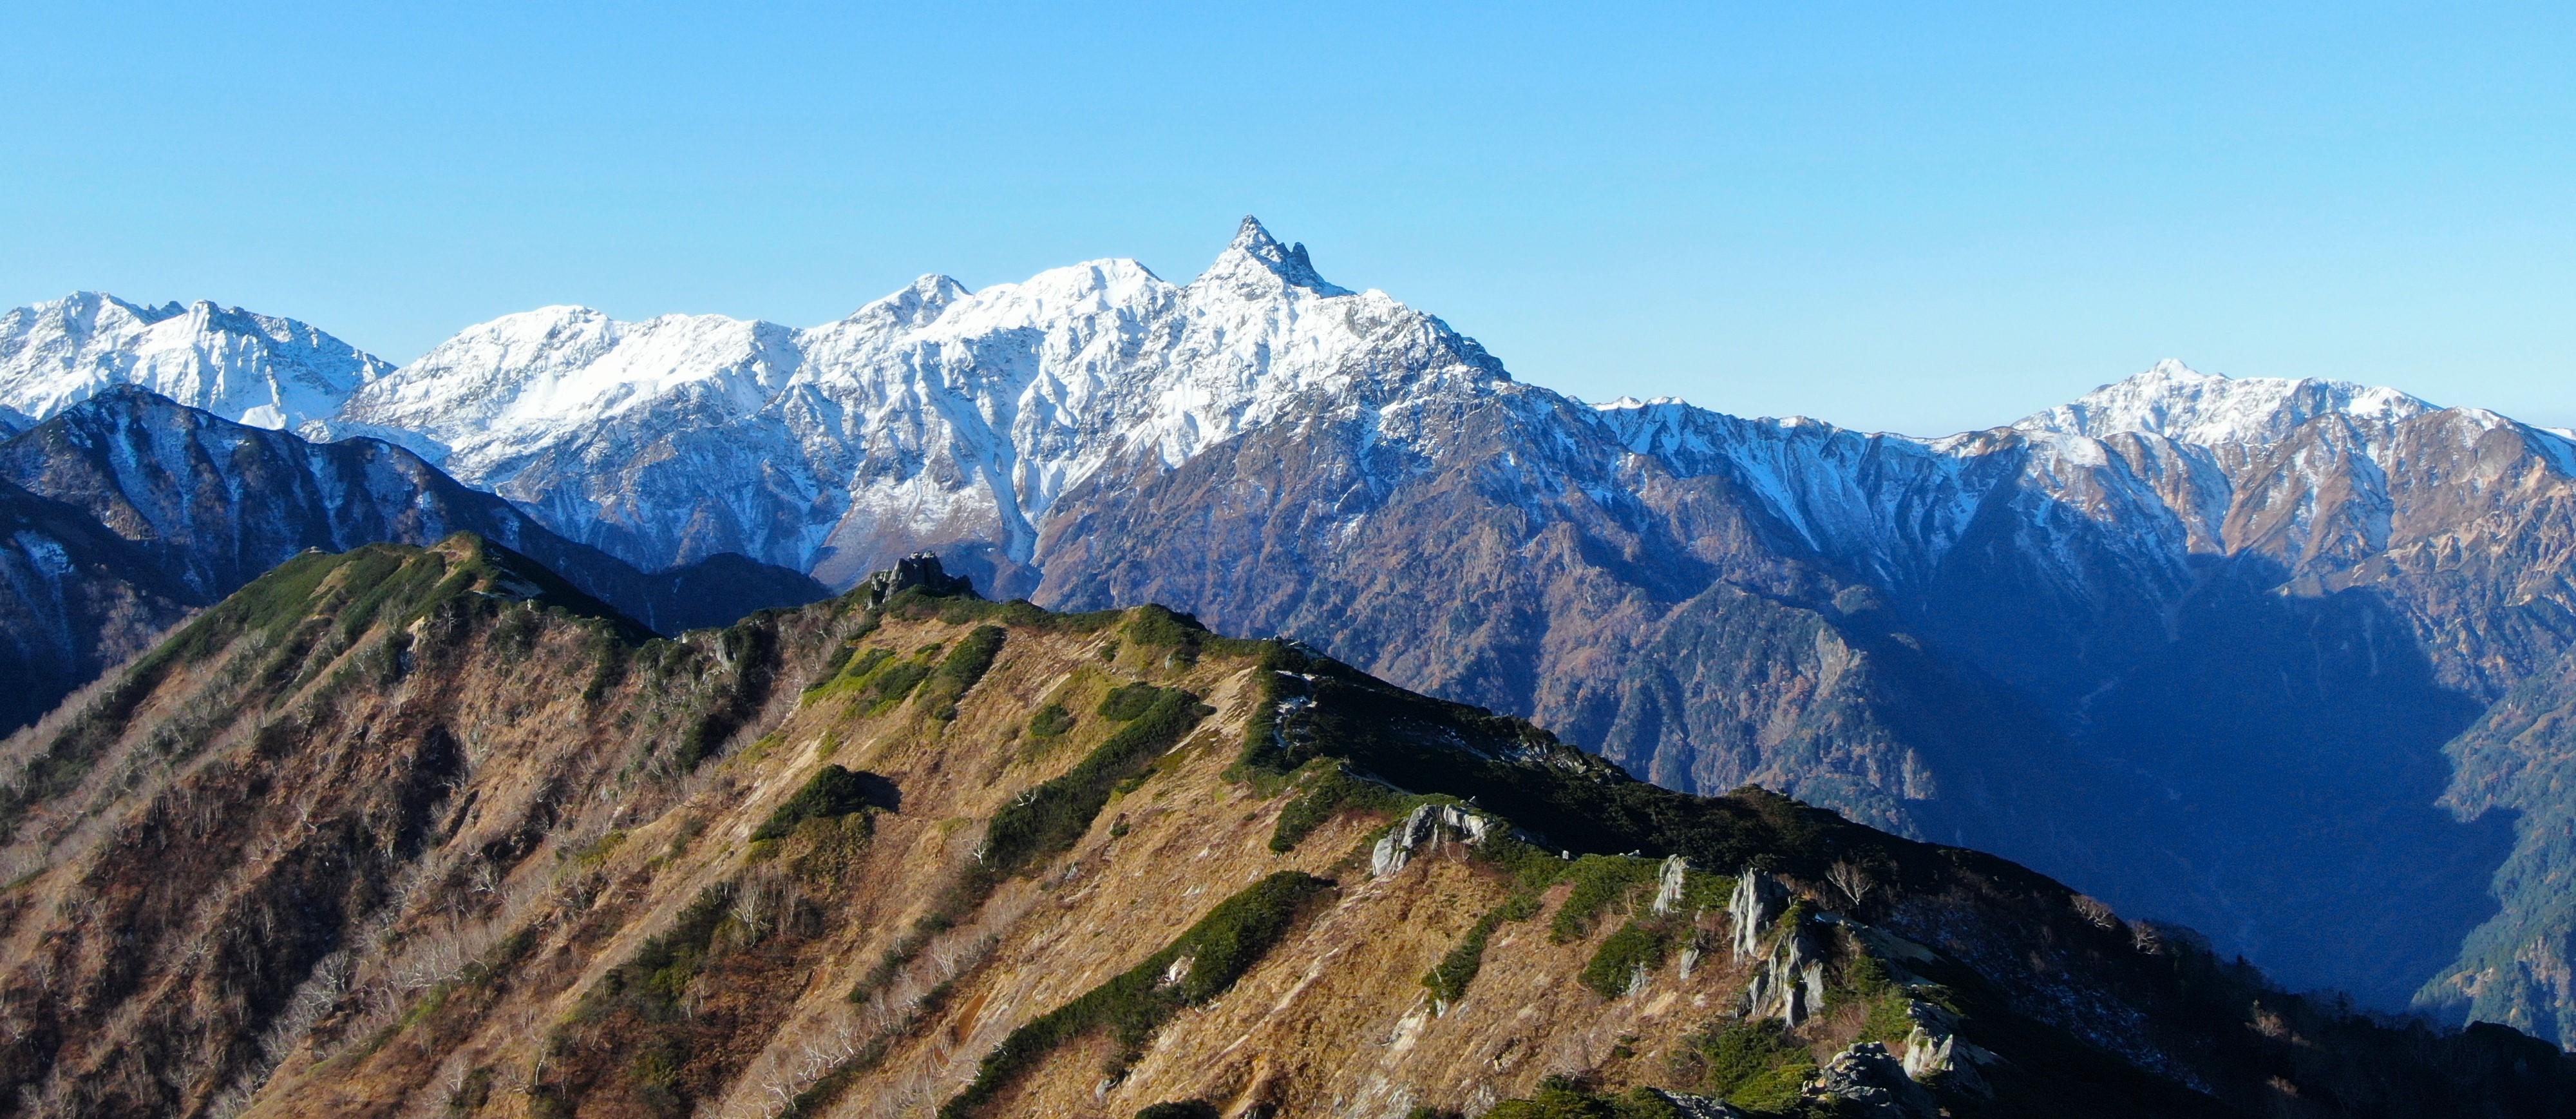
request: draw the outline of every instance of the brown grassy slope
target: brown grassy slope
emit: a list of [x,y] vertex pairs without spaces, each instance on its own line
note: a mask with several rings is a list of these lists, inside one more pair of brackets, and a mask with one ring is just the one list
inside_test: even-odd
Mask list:
[[[1385,878],[1370,875],[1365,846],[1403,799],[1380,790],[1279,853],[1277,820],[1340,761],[1418,791],[1468,796],[1572,851],[1685,853],[1714,869],[1767,864],[1820,898],[1828,860],[1865,864],[1885,883],[1859,913],[1943,948],[1984,1044],[2030,1055],[2027,1100],[2095,1091],[2113,1111],[2172,1096],[2080,1035],[2251,1105],[2351,1086],[2347,1045],[2306,1012],[2183,1000],[2170,979],[2234,991],[2040,877],[1974,854],[1909,844],[1763,794],[1704,800],[1646,787],[1522,724],[1412,696],[1280,646],[1221,640],[1150,609],[1077,616],[907,593],[881,611],[848,597],[670,641],[647,641],[518,556],[462,537],[428,550],[385,547],[299,559],[199,619],[88,703],[0,746],[0,812],[12,882],[0,897],[0,1104],[37,1115],[923,1115],[953,1097],[1007,1037],[1154,956],[1246,888],[1291,870],[1333,881],[1231,985],[1175,1012],[1124,1058],[1106,1031],[1085,1032],[1000,1083],[981,1113],[1125,1116],[1157,1101],[1204,1098],[1236,1114],[1403,1114],[1415,1105],[1474,1111],[1564,1073],[1604,1086],[1692,1086],[1685,1039],[1730,1006],[1745,977],[1717,952],[1686,979],[1670,959],[1634,993],[1604,998],[1575,979],[1644,895],[1628,891],[1569,941],[1550,936],[1569,886],[1546,885],[1530,918],[1500,925],[1464,998],[1434,1007],[1419,979],[1516,888],[1512,868],[1451,843]],[[1111,691],[1144,682],[1205,702],[1052,847],[1009,867],[984,858],[988,830],[1149,723],[1103,712]],[[777,817],[830,765],[871,774],[866,799],[801,822]],[[1821,1059],[1861,1031],[1864,1007],[1840,1004],[1796,1039]],[[950,667],[989,625],[1003,640],[982,674]],[[1285,743],[1284,755],[1247,767],[1245,742]],[[1075,717],[1059,735],[1033,725],[1050,704]],[[1694,911],[1691,929],[1722,939],[1724,916]]]
[[[1194,665],[1118,637],[1123,616],[1012,627],[997,661],[944,722],[913,698],[878,711],[869,693],[797,688],[872,619],[832,603],[637,649],[593,617],[483,594],[511,576],[487,571],[473,589],[343,628],[369,588],[408,580],[432,588],[487,559],[454,542],[438,550],[370,549],[381,561],[282,573],[261,606],[144,672],[129,713],[59,720],[10,744],[25,772],[78,769],[12,815],[10,858],[33,871],[7,892],[7,1078],[42,1113],[202,1114],[252,1103],[255,1113],[394,1114],[455,1100],[505,1115],[569,1104],[583,1114],[657,1114],[704,1106],[755,1108],[881,1034],[899,1037],[841,1109],[936,1101],[1007,1030],[1131,965],[1241,887],[1288,866],[1345,881],[1294,950],[1262,964],[1227,998],[1188,1016],[1106,1102],[1090,1102],[1098,1071],[1055,1061],[1028,1083],[1108,1114],[1163,1092],[1339,1093],[1431,1079],[1509,1085],[1581,1063],[1627,1028],[1573,1014],[1532,1035],[1520,1008],[1470,1030],[1482,991],[1457,1010],[1442,1040],[1375,1068],[1340,1067],[1361,1033],[1395,1031],[1420,1002],[1416,979],[1502,891],[1492,877],[1436,860],[1382,884],[1345,865],[1374,818],[1336,820],[1285,856],[1268,849],[1284,793],[1229,780],[1256,666],[1244,652],[1205,652]],[[956,928],[931,936],[869,1001],[846,996],[970,867],[982,823],[1028,787],[1070,768],[1117,725],[1094,712],[1107,689],[1139,679],[1191,690],[1217,711],[1138,788],[1115,797],[1071,853],[1000,887]],[[829,867],[800,834],[753,863],[750,834],[828,759],[887,777],[902,791],[899,811],[874,813],[873,836]],[[596,992],[712,887],[734,891],[673,1021],[603,1001]],[[1498,989],[1525,949],[1542,993],[1581,965],[1584,948],[1504,937],[1488,970]],[[907,656],[927,645],[954,646],[972,625],[893,618],[855,642]],[[1070,733],[1040,741],[1026,730],[1031,710],[1051,699],[1079,716]],[[907,998],[960,976],[932,1022],[903,1023]],[[1197,1028],[1250,1015],[1262,1024],[1255,1044]],[[775,675],[766,700],[743,703],[746,679]],[[737,711],[728,751],[704,723]]]

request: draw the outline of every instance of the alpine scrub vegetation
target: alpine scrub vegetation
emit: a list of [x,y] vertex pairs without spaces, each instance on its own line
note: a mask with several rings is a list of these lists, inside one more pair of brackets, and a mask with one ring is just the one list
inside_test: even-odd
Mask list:
[[1287,934],[1297,912],[1310,897],[1333,886],[1332,882],[1295,871],[1282,871],[1229,898],[1169,945],[1105,984],[1017,1029],[980,1063],[974,1081],[939,1109],[940,1119],[968,1119],[1052,1051],[1085,1032],[1100,1030],[1111,1034],[1116,1048],[1105,1070],[1113,1080],[1121,1076],[1170,1017],[1183,1008],[1205,1003],[1231,988],[1244,972]]
[[2564,1061],[2508,1031],[2410,1033],[2263,987],[2258,976],[1996,858],[1898,839],[1760,789],[1702,798],[1651,787],[1523,722],[1405,692],[1290,643],[1228,640],[1165,610],[1066,615],[885,580],[832,600],[670,640],[646,636],[482,542],[311,559],[228,603],[0,754],[14,806],[0,919],[0,1092],[93,1115],[441,1113],[459,1117],[875,1114],[1306,1114],[1396,1088],[1429,1113],[1643,1114],[1722,1098],[1775,1113],[1821,1113],[1870,1090],[1922,1091],[1962,1115],[2213,1115],[2335,1093],[2356,1115],[2438,1114],[2464,1100],[2511,1115],[2570,1087]]

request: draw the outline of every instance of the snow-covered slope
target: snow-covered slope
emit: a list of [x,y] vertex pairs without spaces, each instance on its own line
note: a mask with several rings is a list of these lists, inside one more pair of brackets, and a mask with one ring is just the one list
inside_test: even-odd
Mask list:
[[144,307],[102,293],[80,292],[60,300],[14,309],[0,316],[0,436],[22,429],[115,384],[132,384],[235,421],[276,430],[332,417],[355,389],[391,371],[392,366],[304,323],[203,302]]
[[1034,560],[1038,523],[1063,490],[1115,459],[1178,464],[1208,444],[1281,415],[1292,400],[1324,397],[1345,408],[1381,405],[1427,381],[1503,379],[1499,365],[1443,324],[1376,291],[1355,293],[1322,281],[1301,246],[1283,246],[1249,218],[1226,250],[1196,282],[1174,286],[1131,259],[1092,261],[970,294],[948,277],[930,276],[837,322],[806,331],[704,315],[619,323],[584,308],[548,308],[476,326],[357,393],[327,430],[398,437],[461,478],[519,501],[562,530],[650,566],[735,550],[845,583],[918,546],[971,545],[992,551],[979,568],[988,577]]
[[2122,433],[2154,434],[2195,446],[2260,445],[2276,443],[2311,421],[2331,414],[2380,429],[2437,407],[2398,390],[2320,379],[2233,378],[2196,371],[2170,358],[2137,375],[2097,389],[2074,402],[2037,413],[2014,424],[2017,429],[2101,438]]

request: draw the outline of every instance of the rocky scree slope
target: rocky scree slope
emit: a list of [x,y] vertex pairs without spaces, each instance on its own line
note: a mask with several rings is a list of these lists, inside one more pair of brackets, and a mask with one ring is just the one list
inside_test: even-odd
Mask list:
[[931,564],[896,569],[840,598],[672,639],[653,638],[525,557],[465,534],[426,549],[387,545],[299,556],[202,614],[93,694],[0,744],[0,1095],[24,1115],[1357,1114],[2550,1115],[2576,1100],[2569,1057],[2506,1029],[2391,1028],[2264,987],[2250,971],[1998,858],[1901,839],[1757,789],[1708,798],[1647,785],[1523,722],[1405,692],[1293,645],[1222,639],[1159,607],[1067,616],[950,593]]
[[0,727],[24,726],[175,620],[181,607],[209,605],[306,549],[341,551],[373,542],[428,544],[465,529],[522,550],[657,633],[726,624],[755,610],[810,602],[830,593],[806,576],[727,554],[652,575],[552,533],[500,498],[466,488],[400,448],[366,438],[316,445],[289,433],[234,423],[133,386],[119,384],[0,444],[0,479],[6,480],[34,523],[13,535],[15,562],[1,607],[26,620],[5,630],[15,658],[32,667],[0,710]]
[[1666,400],[1593,406],[1512,381],[1496,359],[1431,315],[1323,280],[1307,254],[1248,221],[1204,276],[1175,286],[1132,261],[1097,261],[974,293],[936,276],[813,331],[703,316],[620,323],[583,308],[549,308],[473,327],[399,372],[371,378],[310,432],[381,434],[507,496],[553,530],[650,567],[731,549],[845,586],[899,554],[934,545],[984,586],[1068,609],[1167,601],[1232,634],[1287,633],[1401,684],[1532,718],[1664,785],[1708,793],[1756,780],[1905,834],[1991,848],[2077,882],[2123,909],[2189,922],[2300,986],[2339,985],[2382,1007],[2417,999],[2560,1036],[2562,948],[2518,938],[2572,904],[2546,828],[2545,784],[2522,780],[2528,735],[2467,752],[2457,737],[2516,688],[2548,686],[2571,643],[2567,439],[2496,415],[2332,381],[2229,380],[2168,364],[2011,426],[1931,440],[1859,433],[1804,419],[1740,419]]

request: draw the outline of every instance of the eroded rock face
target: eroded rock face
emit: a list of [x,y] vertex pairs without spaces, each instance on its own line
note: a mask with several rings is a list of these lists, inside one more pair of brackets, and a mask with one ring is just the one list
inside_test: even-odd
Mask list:
[[1785,887],[1769,874],[1749,868],[1738,876],[1736,889],[1731,896],[1728,913],[1732,929],[1731,947],[1734,961],[1740,964],[1754,958],[1760,951],[1764,937],[1789,904],[1790,896]]
[[1756,961],[1739,1002],[1739,1014],[1749,1018],[1777,1018],[1795,1029],[1824,1006],[1826,996],[1824,962],[1804,921],[1783,920],[1791,906],[1789,891],[1768,874],[1748,868],[1740,875],[1729,913],[1733,926],[1732,946],[1737,962]]
[[1903,1043],[1902,1071],[1915,1082],[1931,1082],[1937,1077],[1944,1088],[1978,1095],[1990,1095],[1990,1090],[1975,1066],[1995,1060],[1993,1053],[1957,1037],[1959,1017],[1940,1006],[1911,999],[1906,1010],[1913,1026]]
[[880,604],[895,594],[908,589],[919,588],[929,594],[943,596],[973,593],[971,581],[967,578],[948,575],[936,553],[918,552],[899,559],[892,568],[872,574],[863,585],[867,588],[867,602],[871,605]]
[[1659,870],[1657,890],[1649,914],[1656,916],[1670,915],[1678,910],[1684,894],[1689,867],[1687,859],[1679,855],[1666,857]]
[[1805,1093],[1812,1098],[1842,1100],[1868,1119],[1937,1119],[1943,1112],[1931,1093],[1911,1079],[1902,1065],[1878,1042],[1862,1042],[1845,1049],[1823,1065]]
[[1371,854],[1371,875],[1382,879],[1401,870],[1418,855],[1434,849],[1444,842],[1482,843],[1495,827],[1490,818],[1460,806],[1445,804],[1424,804],[1418,806],[1373,846]]

